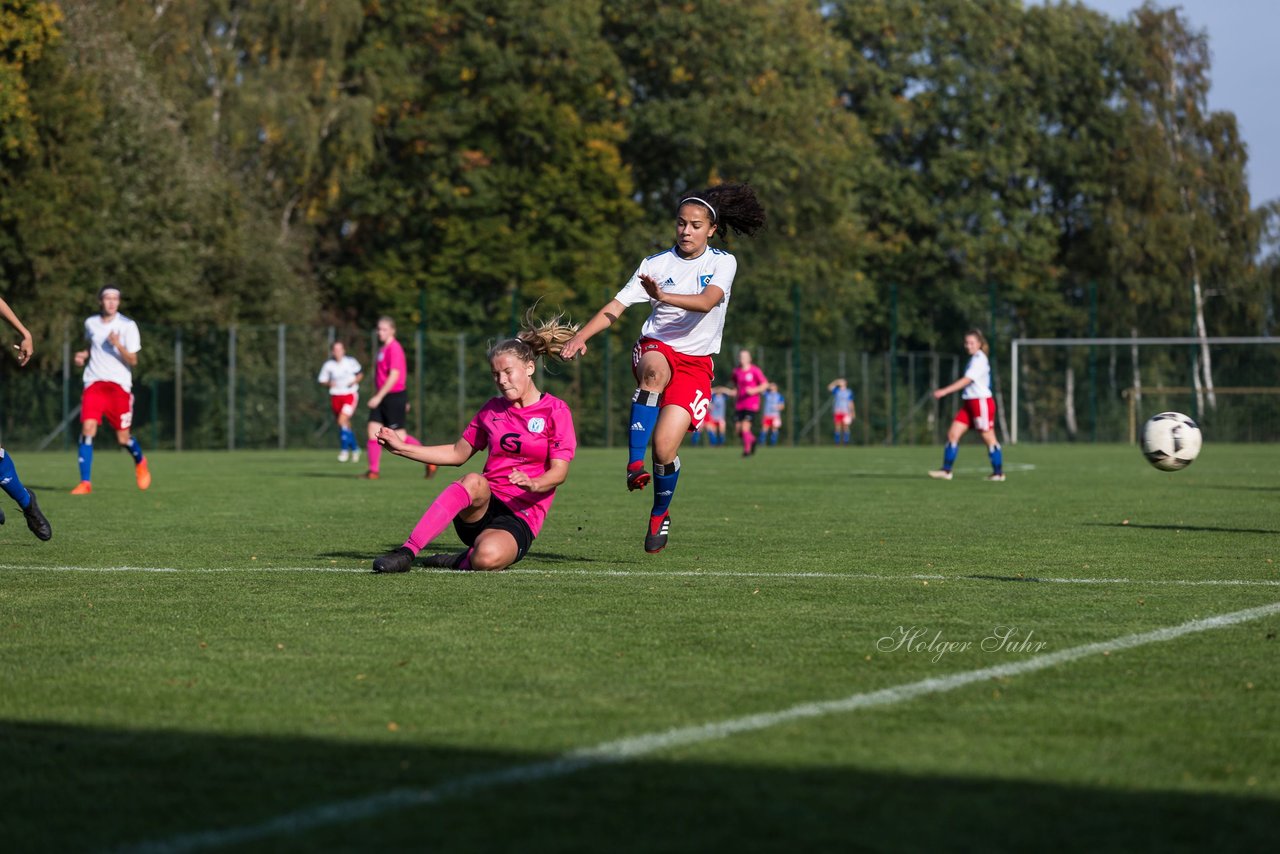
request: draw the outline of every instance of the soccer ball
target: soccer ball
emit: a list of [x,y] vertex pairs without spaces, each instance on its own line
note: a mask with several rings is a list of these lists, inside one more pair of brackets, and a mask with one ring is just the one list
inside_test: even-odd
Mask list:
[[1142,428],[1141,445],[1144,456],[1156,468],[1165,471],[1177,471],[1189,466],[1201,451],[1202,433],[1197,424],[1186,415],[1175,412],[1164,412],[1150,418]]

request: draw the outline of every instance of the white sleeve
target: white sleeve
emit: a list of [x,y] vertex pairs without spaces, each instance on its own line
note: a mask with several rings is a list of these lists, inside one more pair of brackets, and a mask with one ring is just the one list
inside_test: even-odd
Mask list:
[[734,255],[726,253],[718,258],[715,272],[712,279],[708,284],[718,287],[723,291],[726,298],[730,295],[734,279],[736,275],[737,260]]
[[141,348],[140,331],[136,322],[131,322],[126,329],[123,343],[127,351],[131,353],[135,353],[139,352]]
[[322,383],[330,381],[330,361],[326,361],[322,366],[321,370],[317,378],[317,382]]
[[965,370],[964,376],[976,383],[982,382],[984,380],[988,370],[987,366],[988,362],[986,355],[980,351],[972,356]]
[[351,365],[353,373],[353,377],[363,373],[363,369],[361,365],[357,360],[351,358]]
[[647,272],[645,262],[642,261],[640,265],[633,274],[626,284],[614,298],[625,306],[634,305],[643,302],[650,302],[650,298],[640,281],[639,277],[642,272]]

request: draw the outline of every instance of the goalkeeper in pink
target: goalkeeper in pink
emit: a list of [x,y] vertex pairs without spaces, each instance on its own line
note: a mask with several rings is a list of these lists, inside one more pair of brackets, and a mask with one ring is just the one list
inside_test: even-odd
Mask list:
[[499,342],[488,351],[493,379],[500,393],[483,406],[453,445],[411,446],[390,427],[382,427],[376,439],[394,455],[436,466],[460,466],[481,450],[488,454],[482,473],[469,473],[449,486],[433,501],[402,546],[373,560],[374,573],[408,572],[420,551],[451,523],[466,549],[460,553],[436,554],[422,560],[425,566],[466,570],[502,570],[523,558],[540,531],[553,502],[556,488],[565,481],[577,445],[571,411],[565,402],[536,388],[534,377],[538,357],[557,354],[578,329],[561,323],[559,318],[525,328],[518,337]]

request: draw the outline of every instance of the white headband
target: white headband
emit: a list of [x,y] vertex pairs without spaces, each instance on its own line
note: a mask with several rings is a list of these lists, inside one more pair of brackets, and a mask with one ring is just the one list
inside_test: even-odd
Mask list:
[[700,197],[691,196],[682,199],[678,207],[682,207],[686,202],[696,202],[706,207],[712,213],[713,223],[719,219],[715,208],[708,202]]

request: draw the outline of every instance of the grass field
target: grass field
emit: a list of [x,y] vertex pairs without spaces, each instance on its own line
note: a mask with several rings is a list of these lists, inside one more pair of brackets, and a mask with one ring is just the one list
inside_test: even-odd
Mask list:
[[71,453],[14,455],[55,527],[52,542],[36,542],[9,501],[0,540],[0,838],[7,850],[688,850],[1271,850],[1280,812],[1280,448],[1210,445],[1188,471],[1160,474],[1128,446],[1008,447],[1009,481],[985,483],[986,454],[966,443],[952,483],[924,478],[941,454],[934,448],[767,448],[745,461],[733,449],[686,448],[669,549],[651,557],[640,548],[650,496],[625,493],[622,450],[582,450],[533,553],[509,573],[370,575],[370,558],[399,544],[450,474],[424,482],[416,465],[389,458],[382,481],[363,482],[326,452],[154,454],[152,490],[137,492],[126,456],[99,452],[93,496],[71,498],[76,466]]

